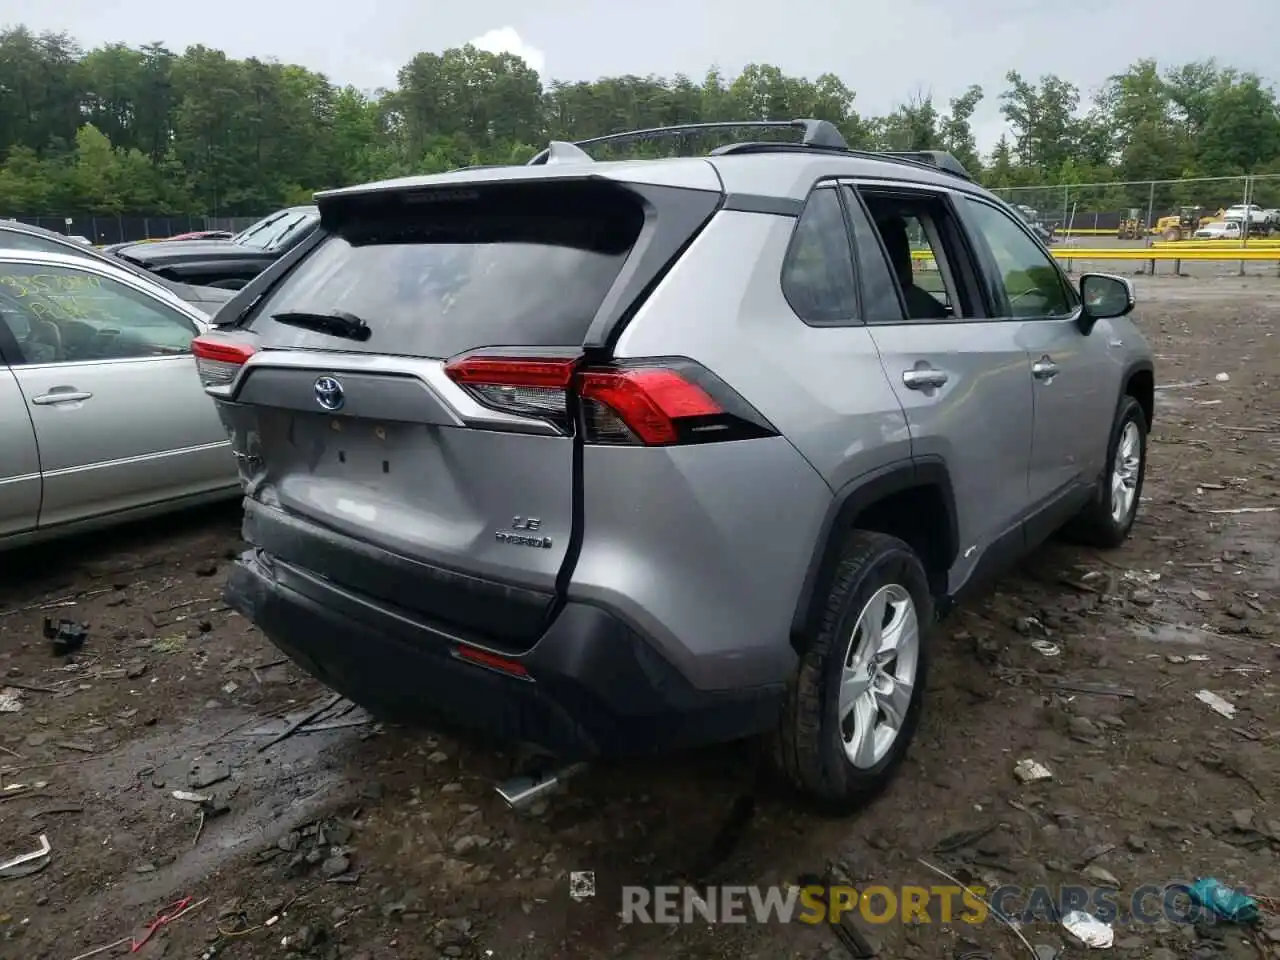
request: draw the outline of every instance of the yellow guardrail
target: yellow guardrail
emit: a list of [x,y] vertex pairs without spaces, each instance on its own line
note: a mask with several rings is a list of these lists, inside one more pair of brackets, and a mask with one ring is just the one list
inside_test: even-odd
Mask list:
[[[1195,250],[1199,249],[1218,250],[1245,249],[1240,247],[1239,239],[1233,240],[1200,240],[1178,241],[1159,241],[1152,244],[1153,249],[1174,249]],[[1280,249],[1280,240],[1261,239],[1257,240],[1250,239],[1246,249],[1276,250]]]
[[[1055,247],[1050,251],[1057,260],[1096,260],[1167,261],[1269,261],[1280,262],[1280,247],[1261,249],[1253,247],[1243,248],[1238,247],[1188,248],[1184,245],[1172,244],[1167,248],[1155,247],[1113,248]],[[919,261],[933,261],[931,251],[912,250],[912,258]]]
[[1280,248],[1261,249],[1252,247],[1189,248],[1175,245],[1169,248],[1150,247],[1146,248],[1100,248],[1072,247],[1054,248],[1051,252],[1057,259],[1074,260],[1186,261],[1280,261]]

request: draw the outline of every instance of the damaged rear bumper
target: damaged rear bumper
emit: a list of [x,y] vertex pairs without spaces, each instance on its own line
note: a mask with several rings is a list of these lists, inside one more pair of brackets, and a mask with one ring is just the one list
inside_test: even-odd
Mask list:
[[601,608],[581,603],[566,603],[531,649],[514,656],[494,646],[487,649],[524,674],[463,660],[460,651],[484,650],[483,641],[423,622],[419,616],[351,591],[256,549],[238,559],[226,586],[226,602],[257,625],[274,644],[317,679],[365,707],[388,718],[493,741],[497,745],[527,744],[567,760],[650,752],[728,741],[764,732],[775,724],[785,689],[780,685],[727,692],[697,690],[619,617]]

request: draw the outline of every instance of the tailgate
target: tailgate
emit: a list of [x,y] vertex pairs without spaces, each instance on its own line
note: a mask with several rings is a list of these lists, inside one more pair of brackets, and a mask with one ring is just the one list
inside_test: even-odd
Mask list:
[[[479,355],[564,364],[580,356],[590,327],[615,287],[635,282],[622,272],[646,224],[646,205],[615,183],[541,183],[481,192],[452,191],[446,202],[417,202],[398,194],[346,199],[325,211],[321,240],[226,338],[247,346],[240,369],[229,372],[219,403],[248,486],[246,538],[276,557],[412,613],[508,647],[528,647],[540,634],[555,607],[561,575],[572,561],[579,471],[571,399],[563,385],[538,381],[496,387],[467,382],[448,361]],[[344,332],[314,318],[339,317],[361,326]],[[202,359],[206,387],[216,361]]]

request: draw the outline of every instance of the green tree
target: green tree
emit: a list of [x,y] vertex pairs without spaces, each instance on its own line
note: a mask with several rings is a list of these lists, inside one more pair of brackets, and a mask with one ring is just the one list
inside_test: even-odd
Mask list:
[[[1168,66],[1143,59],[1114,74],[1087,105],[1074,85],[1053,74],[1032,82],[1014,71],[996,95],[1007,129],[988,158],[981,157],[971,124],[985,91],[971,85],[941,107],[928,92],[916,91],[882,117],[858,114],[855,92],[830,71],[811,80],[767,63],[752,63],[732,77],[714,66],[699,78],[628,75],[573,82],[542,78],[518,57],[465,47],[416,54],[400,71],[394,89],[368,92],[341,86],[303,66],[258,59],[238,60],[199,44],[177,54],[158,41],[137,48],[113,43],[85,52],[66,34],[42,33],[19,26],[0,31],[0,215],[169,214],[259,215],[328,187],[468,165],[522,163],[553,139],[585,139],[621,130],[678,124],[814,117],[835,123],[852,146],[863,149],[947,149],[993,188],[1052,186],[1023,193],[1029,205],[1100,212],[1147,204],[1151,188],[1123,182],[1218,177],[1157,187],[1157,207],[1194,203],[1214,208],[1242,199],[1242,174],[1255,175],[1253,198],[1268,204],[1280,202],[1280,166],[1280,113],[1275,92],[1257,76],[1207,61]],[[733,140],[794,136],[786,131],[739,131],[623,144],[595,150],[599,157],[654,156],[707,148]],[[1101,186],[1063,191],[1063,186],[1085,182]]]

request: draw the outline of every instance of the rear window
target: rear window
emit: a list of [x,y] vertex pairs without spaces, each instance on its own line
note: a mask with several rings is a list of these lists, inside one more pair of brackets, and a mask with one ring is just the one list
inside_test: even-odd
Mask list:
[[[248,323],[267,345],[443,358],[485,346],[578,346],[613,284],[644,223],[644,212],[635,197],[612,185],[593,183],[557,184],[545,182],[438,194],[371,196],[341,200],[325,212],[322,227],[329,235],[290,272]],[[354,314],[372,330],[368,340],[358,341],[272,321],[271,315],[286,313]]]

